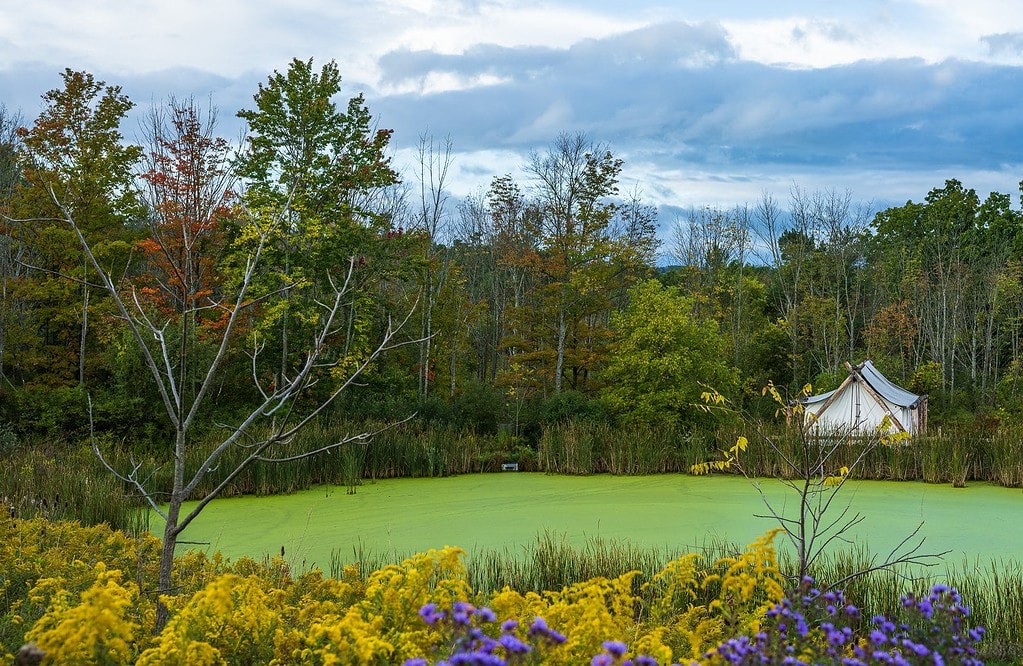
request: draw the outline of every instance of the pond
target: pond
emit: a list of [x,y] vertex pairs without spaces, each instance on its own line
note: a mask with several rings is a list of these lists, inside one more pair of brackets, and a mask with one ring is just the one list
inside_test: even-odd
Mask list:
[[[396,560],[419,551],[451,545],[461,546],[470,553],[493,549],[514,552],[546,532],[579,547],[594,537],[622,540],[638,546],[687,552],[717,541],[746,544],[776,525],[765,514],[763,499],[750,482],[738,477],[670,475],[640,476],[560,476],[531,473],[509,472],[441,478],[368,481],[352,496],[342,487],[322,487],[285,496],[228,498],[213,501],[181,537],[200,544],[180,547],[219,550],[229,558],[285,553],[287,559],[301,567],[329,568],[332,551],[344,562],[354,560],[356,549]],[[909,482],[849,481],[841,491],[835,507],[862,514],[866,519],[851,532],[855,539],[877,553],[889,551],[920,524],[926,552],[950,551],[946,560],[955,563],[1017,560],[1023,549],[1023,491],[977,483],[964,488]],[[761,485],[774,506],[791,515],[798,496],[774,479],[766,479]]]

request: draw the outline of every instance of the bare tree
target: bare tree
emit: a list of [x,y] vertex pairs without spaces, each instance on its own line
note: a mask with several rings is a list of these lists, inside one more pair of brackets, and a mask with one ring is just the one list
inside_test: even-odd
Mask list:
[[[46,133],[29,134],[26,157],[37,162],[35,184],[47,194],[57,214],[53,220],[71,231],[96,281],[89,286],[105,291],[141,356],[173,433],[171,464],[173,476],[170,488],[153,487],[150,473],[132,459],[129,468],[117,468],[93,440],[93,450],[109,471],[135,490],[165,522],[157,593],[170,594],[174,553],[182,533],[243,470],[257,462],[285,462],[315,455],[372,437],[371,431],[348,435],[298,451],[287,446],[303,428],[324,413],[372,362],[398,342],[395,336],[408,317],[394,323],[388,316],[377,343],[356,355],[343,354],[345,331],[344,311],[353,307],[358,260],[354,257],[325,271],[311,301],[315,317],[307,320],[309,335],[301,341],[302,353],[288,373],[263,372],[264,335],[275,327],[258,323],[273,318],[271,302],[292,291],[311,290],[310,282],[285,281],[278,289],[256,284],[272,243],[291,230],[297,179],[280,207],[247,208],[233,193],[229,146],[214,134],[214,109],[205,112],[190,101],[170,104],[170,112],[153,114],[147,126],[150,146],[141,199],[147,203],[146,240],[140,244],[147,264],[138,275],[114,271],[103,262],[68,193],[67,180],[77,174],[80,156],[72,153],[70,165],[47,160],[45,150],[54,143]],[[216,401],[216,390],[233,357],[239,354],[248,340],[254,400],[235,422],[218,424],[222,434],[194,470],[190,461],[198,450],[195,431],[203,413]],[[220,262],[218,253],[225,250],[222,227],[228,219],[238,231],[229,260]],[[119,146],[120,134],[109,130],[95,142]],[[168,608],[158,605],[157,629],[168,619]],[[90,85],[86,93],[96,96],[103,84]],[[141,150],[129,152],[121,163],[128,164]],[[105,95],[119,100],[119,89],[110,88]],[[220,481],[203,485],[215,470]],[[111,118],[102,118],[103,127],[112,126]],[[306,395],[316,385],[316,400]],[[186,511],[185,501],[197,502]]]
[[[740,417],[758,445],[769,448],[782,465],[776,479],[797,496],[795,511],[789,508],[790,502],[772,500],[765,490],[763,481],[744,466],[743,459],[750,443],[744,435],[718,459],[692,466],[691,471],[697,475],[714,471],[735,470],[749,480],[760,495],[768,513],[756,516],[776,521],[795,549],[797,570],[794,575],[800,580],[812,574],[814,565],[823,554],[836,543],[849,543],[851,530],[867,518],[852,509],[850,503],[839,500],[839,493],[865,458],[878,446],[897,446],[909,436],[903,431],[898,433],[887,417],[873,433],[863,433],[862,423],[855,423],[839,430],[825,431],[817,425],[815,415],[805,414],[801,400],[809,395],[810,385],[805,386],[795,400],[790,400],[772,383],[762,389],[776,404],[789,425],[786,437],[795,438],[795,446],[788,446],[779,438],[766,430],[762,421],[733,406],[719,393],[713,390],[704,393],[702,408],[708,411],[723,411]],[[821,582],[837,587],[851,578],[879,570],[893,570],[900,565],[934,566],[948,552],[928,553],[922,551],[924,538],[920,537],[921,523],[883,556],[872,555],[866,566],[836,580]],[[835,469],[835,460],[840,450],[855,445],[857,452],[848,464]]]
[[434,311],[441,291],[447,278],[450,259],[447,246],[443,242],[444,227],[448,194],[446,189],[449,170],[453,160],[452,143],[448,136],[439,146],[431,136],[422,135],[419,142],[417,162],[415,168],[419,183],[419,207],[414,229],[423,235],[426,253],[423,274],[424,297],[420,314],[420,339],[418,380],[420,397],[424,398],[429,394],[432,372],[432,350],[434,334]]

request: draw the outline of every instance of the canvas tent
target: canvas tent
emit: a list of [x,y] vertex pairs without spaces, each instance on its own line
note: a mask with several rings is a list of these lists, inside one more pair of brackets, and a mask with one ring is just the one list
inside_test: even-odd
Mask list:
[[927,395],[919,396],[894,384],[867,360],[856,367],[846,363],[849,375],[838,388],[832,391],[803,399],[804,417],[808,425],[820,430],[839,433],[856,432],[864,434],[875,432],[887,415],[891,425],[889,432],[905,431],[910,435],[925,433],[927,425]]

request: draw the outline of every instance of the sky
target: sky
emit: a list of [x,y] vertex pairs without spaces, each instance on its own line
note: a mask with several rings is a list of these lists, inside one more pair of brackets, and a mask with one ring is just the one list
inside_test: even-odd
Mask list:
[[296,57],[340,64],[345,98],[362,93],[381,127],[393,129],[394,165],[409,178],[420,137],[449,138],[454,152],[449,188],[454,199],[486,188],[492,177],[509,173],[519,178],[530,151],[543,151],[560,134],[582,132],[626,161],[621,188],[661,208],[661,221],[685,208],[753,203],[767,192],[784,205],[793,190],[841,192],[880,208],[922,198],[954,177],[984,196],[993,191],[1011,194],[1016,208],[1023,171],[1023,4],[1016,0],[776,0],[669,1],[665,0],[287,0],[34,0],[29,4],[0,0],[0,103],[31,121],[41,111],[41,94],[60,85],[59,73],[67,66],[119,86],[143,109],[173,96],[212,100],[225,135],[236,136],[242,127],[235,112],[251,107],[258,84]]

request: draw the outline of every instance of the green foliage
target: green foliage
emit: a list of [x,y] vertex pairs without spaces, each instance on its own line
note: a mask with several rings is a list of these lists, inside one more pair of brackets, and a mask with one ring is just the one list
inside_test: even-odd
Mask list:
[[669,426],[709,422],[698,406],[700,395],[706,386],[712,386],[725,393],[732,393],[737,386],[738,372],[725,362],[725,342],[713,320],[694,317],[692,301],[680,295],[676,289],[663,287],[659,282],[651,280],[638,285],[631,291],[628,307],[613,317],[615,336],[611,356],[603,375],[605,386],[601,394],[609,406],[627,422],[655,424]]
[[930,394],[938,392],[942,386],[942,370],[941,366],[938,362],[931,360],[923,363],[914,371],[910,379],[910,389],[919,394]]
[[[132,233],[128,222],[140,213],[133,185],[134,169],[142,149],[125,141],[118,127],[133,104],[117,86],[108,86],[87,73],[66,70],[61,74],[63,86],[43,94],[44,108],[31,127],[19,127],[18,163],[22,174],[12,193],[9,213],[17,222],[8,226],[11,240],[20,244],[20,259],[37,270],[17,270],[4,277],[5,292],[9,285],[12,304],[23,312],[4,345],[9,352],[3,359],[9,373],[18,378],[20,386],[53,388],[81,385],[88,379],[101,380],[104,375],[100,339],[113,328],[109,300],[100,289],[93,288],[95,274],[84,258],[78,236],[69,221],[94,245],[96,257],[116,274],[123,274],[129,264]],[[18,276],[8,285],[7,277]]]

